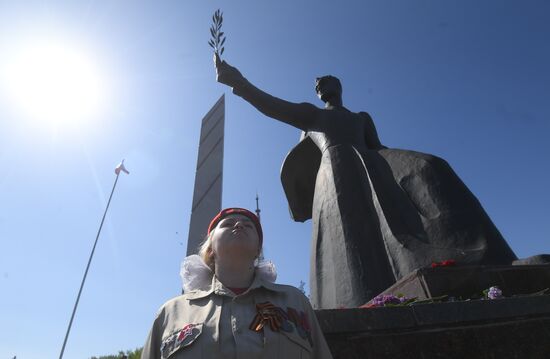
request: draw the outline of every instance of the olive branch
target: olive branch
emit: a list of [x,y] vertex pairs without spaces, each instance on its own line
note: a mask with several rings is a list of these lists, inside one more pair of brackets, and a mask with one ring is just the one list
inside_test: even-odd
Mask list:
[[224,50],[224,44],[226,39],[223,32],[221,30],[222,25],[223,21],[223,13],[218,8],[215,12],[212,18],[213,23],[210,29],[210,32],[212,37],[208,43],[214,50],[215,54],[219,56],[223,54]]

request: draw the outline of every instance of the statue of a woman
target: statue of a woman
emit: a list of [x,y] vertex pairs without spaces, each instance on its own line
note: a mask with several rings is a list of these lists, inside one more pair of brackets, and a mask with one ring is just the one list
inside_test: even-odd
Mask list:
[[517,258],[491,221],[477,200],[445,161],[435,156],[409,151],[387,148],[381,145],[372,118],[365,112],[353,113],[342,105],[342,88],[339,80],[332,76],[317,78],[316,85],[317,96],[326,104],[323,110],[309,103],[292,103],[272,96],[255,87],[236,69],[214,55],[218,81],[232,87],[234,93],[247,101],[265,115],[303,130],[301,142],[289,153],[283,165],[281,176],[293,220],[302,221],[312,218],[313,223],[310,283],[312,304],[317,308],[354,307],[363,304],[415,269],[428,265],[432,262],[453,259],[462,264],[509,264]]

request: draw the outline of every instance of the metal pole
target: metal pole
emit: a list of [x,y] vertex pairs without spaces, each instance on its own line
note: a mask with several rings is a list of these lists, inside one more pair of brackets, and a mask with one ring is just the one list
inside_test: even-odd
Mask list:
[[59,359],[62,359],[67,341],[73,321],[79,301],[82,291],[88,272],[95,250],[102,227],[113,195],[120,173],[120,171],[116,174],[116,178],[104,213],[97,234],[87,265],[80,287],[76,300],[72,313],[66,334],[64,340],[60,354]]

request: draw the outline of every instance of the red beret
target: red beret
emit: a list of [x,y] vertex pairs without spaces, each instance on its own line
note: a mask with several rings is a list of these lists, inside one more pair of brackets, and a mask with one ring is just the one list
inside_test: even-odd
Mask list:
[[255,214],[248,210],[243,208],[226,208],[219,212],[212,220],[208,228],[208,235],[222,219],[230,215],[237,214],[242,215],[248,217],[252,221],[256,228],[259,237],[260,247],[261,249],[263,242],[263,233],[262,228],[260,222],[258,218]]

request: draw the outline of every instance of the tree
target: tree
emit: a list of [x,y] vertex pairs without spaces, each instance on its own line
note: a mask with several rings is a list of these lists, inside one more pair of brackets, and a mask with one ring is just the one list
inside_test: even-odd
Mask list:
[[100,356],[98,357],[94,356],[89,359],[140,359],[141,357],[142,349],[144,348],[137,348],[134,350],[127,350],[126,352],[122,351],[119,351],[119,353],[115,355]]

